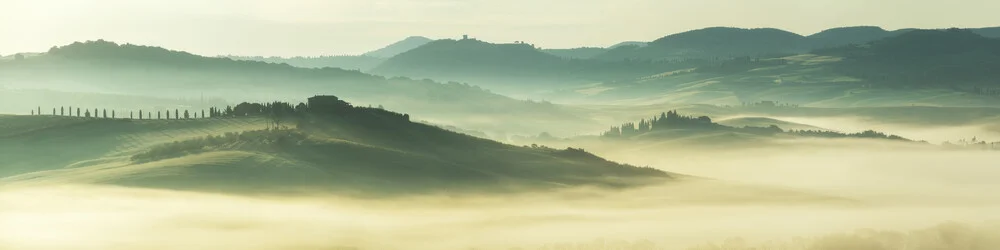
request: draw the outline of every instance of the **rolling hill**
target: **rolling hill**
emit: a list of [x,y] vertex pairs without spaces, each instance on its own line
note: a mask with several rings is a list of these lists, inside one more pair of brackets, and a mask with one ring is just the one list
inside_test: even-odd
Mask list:
[[809,48],[825,48],[838,47],[853,44],[864,44],[899,34],[896,32],[891,32],[875,26],[860,26],[858,27],[847,27],[828,29],[812,35],[807,36],[807,41]]
[[[611,162],[579,149],[555,149],[543,147],[520,147],[477,138],[418,123],[408,122],[408,116],[379,109],[347,106],[335,107],[311,101],[307,110],[297,114],[298,126],[286,129],[260,129],[263,120],[254,118],[218,118],[183,120],[122,120],[23,116],[1,117],[13,123],[32,124],[41,129],[2,128],[6,135],[0,143],[5,161],[2,183],[8,185],[59,184],[109,184],[141,187],[236,193],[270,193],[304,191],[359,193],[484,192],[531,190],[584,186],[620,188],[663,182],[672,179],[669,173]],[[60,152],[58,159],[40,156],[43,151]]]
[[714,27],[685,32],[671,35],[655,40],[642,47],[634,46],[626,46],[611,50],[594,58],[615,61],[629,59],[652,60],[677,60],[693,58],[735,57],[740,56],[763,56],[803,52],[808,50],[802,46],[805,37],[794,33],[776,29],[747,29],[720,27]]

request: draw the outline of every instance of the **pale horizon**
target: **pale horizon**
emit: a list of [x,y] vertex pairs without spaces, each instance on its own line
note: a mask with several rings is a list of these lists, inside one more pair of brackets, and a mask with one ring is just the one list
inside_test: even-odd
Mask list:
[[[753,2],[717,0],[699,1],[577,1],[559,0],[537,3],[525,0],[492,1],[488,0],[434,0],[430,1],[390,0],[360,2],[337,0],[246,1],[226,0],[197,1],[193,0],[164,1],[90,0],[4,0],[7,11],[0,19],[0,32],[6,39],[0,41],[0,55],[27,52],[42,52],[53,46],[62,46],[73,42],[102,39],[114,42],[156,46],[203,55],[282,56],[356,55],[377,49],[410,36],[422,36],[434,39],[457,38],[464,34],[486,41],[499,43],[523,40],[543,48],[605,47],[624,41],[649,41],[671,34],[708,27],[777,28],[807,36],[830,28],[856,26],[878,26],[888,30],[907,28],[974,28],[1000,26],[990,10],[1000,9],[1000,2],[975,0],[915,4],[911,1],[895,0],[874,2],[856,0],[842,1],[812,1],[770,0]],[[536,7],[524,9],[527,3]]]

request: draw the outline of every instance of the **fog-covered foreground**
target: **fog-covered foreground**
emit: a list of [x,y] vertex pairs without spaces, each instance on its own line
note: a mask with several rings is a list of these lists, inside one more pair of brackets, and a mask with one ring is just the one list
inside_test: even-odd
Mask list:
[[[572,190],[515,195],[465,196],[432,196],[361,200],[330,197],[246,197],[95,186],[57,186],[0,190],[0,249],[339,249],[346,246],[362,249],[574,249],[693,249],[801,249],[819,250],[946,249],[1000,249],[1000,231],[995,220],[1000,220],[1000,195],[989,192],[1000,187],[996,180],[1000,175],[989,154],[977,152],[954,152],[920,149],[887,149],[859,143],[852,147],[810,147],[782,152],[775,149],[738,150],[732,152],[683,157],[672,155],[658,158],[673,170],[739,182],[765,183],[816,195],[811,196],[765,191],[746,191],[689,181],[626,191]],[[594,242],[599,239],[608,239],[604,246]]]

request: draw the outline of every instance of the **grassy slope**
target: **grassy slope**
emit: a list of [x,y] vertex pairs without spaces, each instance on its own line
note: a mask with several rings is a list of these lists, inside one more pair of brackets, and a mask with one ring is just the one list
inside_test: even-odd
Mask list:
[[[347,189],[382,192],[402,192],[436,190],[460,191],[489,190],[512,188],[547,188],[586,185],[610,187],[624,187],[646,183],[647,178],[660,179],[669,176],[659,171],[629,167],[606,161],[596,156],[560,150],[524,148],[471,137],[420,124],[410,124],[400,127],[375,127],[339,122],[298,131],[309,135],[308,139],[291,144],[276,145],[251,141],[210,146],[211,150],[205,150],[148,162],[133,162],[129,157],[158,143],[189,139],[197,136],[249,129],[261,125],[255,121],[235,119],[211,119],[188,121],[79,121],[71,125],[17,133],[1,144],[15,161],[5,161],[5,175],[33,172],[6,178],[8,183],[103,183],[145,187],[240,192],[294,191],[300,189],[315,189],[342,191]],[[59,157],[50,158],[35,152],[42,150],[60,152]],[[15,152],[19,146],[24,152]]]
[[127,156],[149,146],[161,143],[223,133],[262,128],[265,123],[259,119],[147,120],[137,120],[133,121],[44,116],[2,116],[0,120],[0,160],[0,177],[36,171],[55,169],[73,165],[84,164],[91,161]]

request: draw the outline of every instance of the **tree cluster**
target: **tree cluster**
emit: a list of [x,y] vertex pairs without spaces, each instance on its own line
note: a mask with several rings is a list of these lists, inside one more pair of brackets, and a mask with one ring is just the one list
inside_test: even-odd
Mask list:
[[612,127],[601,135],[607,137],[629,137],[650,132],[674,128],[716,128],[722,126],[712,122],[711,118],[707,116],[685,116],[679,115],[676,110],[661,113],[659,117],[653,117],[649,119],[641,119],[638,124],[632,122],[628,122],[616,127]]
[[281,128],[283,123],[303,117],[307,114],[319,116],[357,117],[361,116],[374,117],[380,117],[392,120],[403,121],[409,121],[409,115],[386,110],[380,105],[377,107],[357,107],[338,99],[336,102],[329,105],[299,103],[295,105],[290,103],[277,101],[266,103],[256,103],[244,102],[234,106],[228,106],[224,108],[210,108],[208,114],[212,117],[265,117],[269,119],[274,128]]

